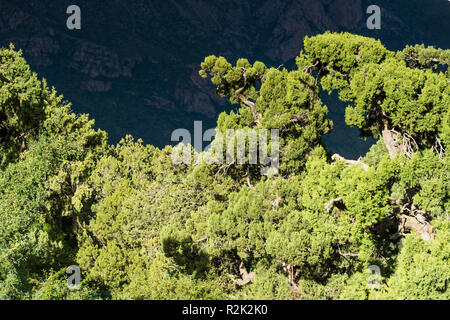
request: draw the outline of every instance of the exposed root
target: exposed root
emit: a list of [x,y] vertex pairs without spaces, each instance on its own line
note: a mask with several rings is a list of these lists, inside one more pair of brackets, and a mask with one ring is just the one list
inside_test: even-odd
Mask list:
[[412,136],[406,133],[404,133],[402,137],[402,150],[405,155],[410,159],[411,159],[413,153],[419,150],[419,146],[418,145]]

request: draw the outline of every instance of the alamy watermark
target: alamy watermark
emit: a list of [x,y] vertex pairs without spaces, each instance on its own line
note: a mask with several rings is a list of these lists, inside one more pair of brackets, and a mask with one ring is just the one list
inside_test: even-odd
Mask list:
[[71,5],[67,8],[66,13],[70,15],[66,21],[66,25],[69,30],[73,30],[75,29],[80,30],[81,28],[81,10],[79,6],[75,5]]
[[381,287],[381,271],[379,266],[375,265],[372,265],[368,267],[367,272],[371,274],[368,279],[367,283],[367,287],[372,290],[373,289],[379,290]]
[[[279,129],[273,129],[269,130],[265,129],[228,129],[223,133],[214,129],[208,129],[203,133],[201,121],[194,121],[194,140],[192,145],[192,136],[189,130],[180,128],[173,131],[171,137],[171,142],[181,142],[172,150],[172,163],[179,164],[197,165],[201,163],[212,164],[257,164],[261,165],[261,175],[272,175],[278,173],[279,159]],[[211,142],[207,147],[203,149],[203,142]],[[192,149],[189,146],[194,146],[195,153]]]
[[381,10],[379,6],[375,5],[370,5],[367,9],[366,13],[372,15],[368,17],[366,24],[368,29],[372,30],[375,29],[381,29]]
[[79,267],[75,265],[72,265],[67,268],[66,273],[70,275],[67,281],[67,285],[69,290],[79,290],[81,286],[81,271]]
[[[67,18],[66,25],[69,30],[81,30],[81,8],[77,5],[71,5],[67,7],[66,13],[71,15]],[[368,14],[372,14],[368,18],[366,24],[368,29],[372,30],[377,29],[381,29],[381,10],[379,6],[375,5],[370,5],[365,12]]]

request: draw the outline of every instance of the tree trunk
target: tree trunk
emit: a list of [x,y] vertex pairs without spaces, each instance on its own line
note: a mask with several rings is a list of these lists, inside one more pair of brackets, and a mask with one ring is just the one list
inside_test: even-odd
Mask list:
[[400,138],[399,134],[394,131],[393,131],[386,128],[382,131],[382,134],[383,140],[388,151],[391,159],[392,159],[398,154],[402,152],[402,147],[400,143]]

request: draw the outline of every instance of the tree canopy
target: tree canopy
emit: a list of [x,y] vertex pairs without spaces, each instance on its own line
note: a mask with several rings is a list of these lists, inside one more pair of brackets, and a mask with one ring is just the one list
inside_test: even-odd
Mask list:
[[[159,149],[126,135],[116,146],[107,144],[107,133],[95,128],[88,115],[74,115],[67,101],[30,70],[21,53],[12,47],[0,49],[0,299],[371,299],[450,299],[450,270],[450,171],[446,150],[450,145],[450,100],[449,51],[421,45],[409,46],[398,52],[389,51],[379,40],[351,34],[329,32],[305,39],[293,70],[240,59],[233,65],[225,57],[209,56],[200,65],[200,75],[211,80],[218,96],[237,106],[234,111],[221,114],[217,121],[217,132],[225,135],[228,129],[240,129],[241,133],[279,129],[279,171],[263,176],[260,170],[266,164],[244,163],[175,163],[172,158],[172,152],[181,149],[196,155],[192,146],[169,146]],[[347,102],[346,123],[359,128],[361,135],[379,138],[368,153],[357,159],[346,159],[329,151],[321,138],[334,128],[321,97],[321,89],[327,92],[337,91],[340,99]],[[80,266],[82,282],[79,290],[68,290],[66,268],[71,265]],[[370,265],[380,268],[380,288],[368,286]],[[211,143],[224,153],[229,142],[216,139]],[[206,160],[209,155],[204,152],[197,155]],[[275,148],[274,142],[269,140],[268,148]]]

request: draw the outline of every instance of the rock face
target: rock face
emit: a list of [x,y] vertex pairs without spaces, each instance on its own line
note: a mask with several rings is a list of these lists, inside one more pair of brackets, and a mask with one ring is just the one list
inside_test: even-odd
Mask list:
[[[191,126],[194,120],[203,120],[213,128],[218,113],[230,107],[226,102],[217,98],[211,85],[197,75],[200,62],[209,54],[222,55],[232,60],[242,57],[262,61],[271,66],[292,65],[293,59],[300,52],[303,36],[316,34],[327,30],[346,31],[378,37],[394,46],[410,43],[437,40],[436,46],[448,40],[448,34],[437,33],[435,28],[450,27],[448,20],[443,19],[434,29],[421,28],[419,17],[434,21],[449,15],[448,1],[432,0],[437,5],[420,8],[418,0],[378,1],[383,10],[382,31],[370,31],[366,29],[366,8],[372,2],[367,0],[263,0],[259,1],[233,0],[157,0],[135,0],[102,2],[87,0],[76,0],[81,10],[81,30],[68,30],[66,26],[66,9],[71,3],[64,1],[42,0],[6,0],[0,2],[0,45],[5,46],[12,42],[17,48],[21,48],[33,69],[64,93],[76,112],[90,113],[96,120],[98,126],[108,131],[113,143],[126,133],[143,138],[145,142],[161,146],[170,143],[170,134],[175,128]],[[333,114],[343,115],[341,111],[331,110]]]
[[72,62],[70,66],[72,69],[83,74],[87,74],[91,78],[103,77],[106,78],[113,79],[121,77],[132,77],[132,70],[138,63],[142,62],[142,57],[137,57],[119,58],[118,54],[114,51],[112,51],[106,47],[89,42],[80,42],[76,47],[74,54],[71,58]]

